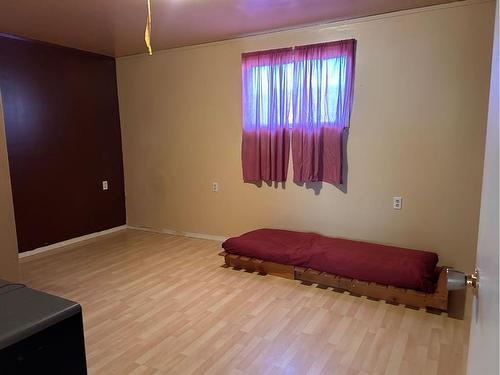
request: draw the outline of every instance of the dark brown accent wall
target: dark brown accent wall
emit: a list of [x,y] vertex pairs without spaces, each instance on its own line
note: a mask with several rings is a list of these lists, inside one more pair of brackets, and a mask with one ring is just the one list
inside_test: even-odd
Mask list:
[[[4,117],[19,250],[21,252],[72,238],[122,225],[126,223],[122,154],[115,65],[113,58],[27,40],[0,35],[0,90],[3,101]],[[102,191],[102,180],[109,181],[109,190]]]

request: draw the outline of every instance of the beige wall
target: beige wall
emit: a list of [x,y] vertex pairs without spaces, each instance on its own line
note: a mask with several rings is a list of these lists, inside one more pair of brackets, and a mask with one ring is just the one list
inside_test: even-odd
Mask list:
[[[139,56],[118,59],[117,68],[124,155],[128,225],[227,236],[262,227],[273,227],[318,232],[329,235],[432,250],[439,252],[441,263],[468,270],[472,266],[476,247],[493,23],[494,2],[460,3],[334,24],[329,24],[156,53],[153,57]],[[242,183],[240,159],[241,129],[240,54],[244,52],[341,39],[356,38],[358,42],[354,102],[348,146],[349,171],[347,194],[325,183],[319,194],[293,183],[290,175],[286,188],[253,185]],[[392,196],[403,196],[403,210],[397,211],[392,209]],[[212,181],[220,182],[220,193],[211,193]]]
[[11,281],[18,281],[18,258],[16,232],[15,225],[12,197],[9,170],[5,137],[3,117],[3,113],[0,94],[0,279],[5,279]]

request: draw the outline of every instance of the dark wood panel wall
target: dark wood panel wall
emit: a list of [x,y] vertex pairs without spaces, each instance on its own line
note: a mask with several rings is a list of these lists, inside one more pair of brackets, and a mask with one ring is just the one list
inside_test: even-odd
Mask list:
[[[0,92],[2,97],[19,251],[26,251],[72,238],[122,225],[126,223],[122,154],[115,65],[113,58],[27,40],[0,35]],[[104,191],[101,184],[106,179],[110,190]]]

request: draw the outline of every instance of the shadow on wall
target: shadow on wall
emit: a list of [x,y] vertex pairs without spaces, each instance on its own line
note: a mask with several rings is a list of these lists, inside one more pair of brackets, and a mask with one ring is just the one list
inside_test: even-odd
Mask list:
[[[349,129],[347,128],[343,130],[342,143],[342,184],[332,184],[339,190],[346,194],[347,192],[348,161],[347,154],[347,145]],[[313,190],[315,195],[319,195],[323,187],[323,182],[319,181],[320,182],[298,182],[294,184],[302,187],[305,186],[305,188]],[[286,182],[264,182],[268,187],[273,187],[276,189],[280,188],[282,189],[286,189]],[[263,181],[257,182],[250,182],[259,188],[263,187]]]
[[262,188],[263,185],[267,185],[269,187],[273,187],[276,189],[280,188],[284,190],[285,188],[286,190],[286,182],[282,181],[284,182],[261,181],[257,181],[255,182],[249,182],[247,183],[252,184],[259,188]]

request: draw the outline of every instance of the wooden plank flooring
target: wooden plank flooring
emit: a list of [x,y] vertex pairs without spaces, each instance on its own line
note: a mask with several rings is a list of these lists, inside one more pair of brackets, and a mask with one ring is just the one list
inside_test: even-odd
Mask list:
[[133,230],[126,230],[59,251],[21,259],[22,280],[29,286],[80,302],[83,307],[89,374],[346,374],[350,375],[385,374],[464,374],[467,349],[466,327],[463,321],[335,292],[276,277],[253,274],[222,267],[223,261],[218,255],[221,243]]

